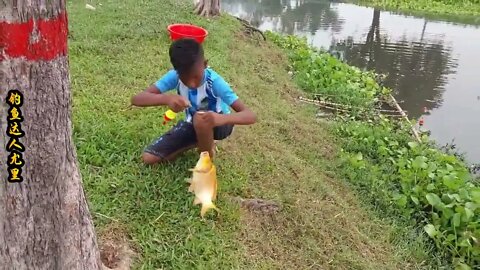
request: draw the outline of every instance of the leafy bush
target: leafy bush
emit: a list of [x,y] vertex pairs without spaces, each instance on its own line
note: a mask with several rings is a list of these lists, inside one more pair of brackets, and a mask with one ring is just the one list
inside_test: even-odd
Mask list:
[[294,74],[296,82],[307,92],[317,94],[321,94],[331,101],[367,110],[378,106],[378,97],[382,94],[389,94],[389,90],[381,87],[377,84],[373,73],[363,72],[360,69],[349,66],[326,52],[311,48],[307,44],[305,39],[301,39],[294,36],[280,36],[268,31],[266,35],[282,48],[288,50],[290,59],[292,64],[291,69]]
[[[454,259],[454,264],[458,266],[463,264],[476,265],[480,264],[480,193],[480,187],[475,186],[471,175],[465,165],[454,156],[446,154],[432,147],[427,143],[419,143],[412,141],[408,141],[408,134],[406,130],[392,132],[392,124],[383,119],[383,125],[368,123],[351,123],[339,125],[337,132],[342,138],[348,138],[342,146],[344,151],[343,168],[347,173],[348,179],[359,186],[358,180],[362,182],[362,191],[370,193],[370,198],[375,198],[376,203],[394,213],[413,218],[421,224],[428,235],[434,239],[438,249],[448,252]],[[372,171],[376,177],[359,178],[359,174],[372,175]]]
[[460,3],[458,2],[469,3],[476,4],[480,4],[480,0],[431,0],[434,2],[438,2],[450,5],[454,5]]
[[[470,269],[470,266],[480,265],[480,187],[476,186],[472,176],[464,163],[454,155],[447,154],[437,149],[424,137],[421,143],[413,142],[409,132],[410,126],[378,116],[375,121],[339,121],[336,125],[336,133],[342,140],[341,171],[350,182],[370,198],[370,201],[387,213],[403,217],[417,223],[420,228],[432,238],[438,250],[452,258],[452,263],[460,269]],[[362,72],[341,62],[324,52],[308,48],[305,40],[290,36],[281,36],[269,33],[269,37],[277,44],[288,51],[297,82],[305,91],[332,95],[331,99],[336,102],[363,107],[365,109],[373,107],[382,94],[388,93],[389,89],[383,89],[376,83],[374,74]]]

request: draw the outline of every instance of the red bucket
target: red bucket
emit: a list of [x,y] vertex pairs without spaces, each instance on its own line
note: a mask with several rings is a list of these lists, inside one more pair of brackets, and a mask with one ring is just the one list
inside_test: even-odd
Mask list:
[[208,35],[208,31],[198,26],[187,24],[173,24],[168,26],[168,32],[169,30],[171,40],[177,40],[183,38],[191,38],[196,40],[197,42],[202,43],[207,36]]

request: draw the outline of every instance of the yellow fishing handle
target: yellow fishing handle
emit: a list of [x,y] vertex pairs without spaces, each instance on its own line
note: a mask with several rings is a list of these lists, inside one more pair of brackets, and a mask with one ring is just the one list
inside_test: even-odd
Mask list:
[[[164,115],[164,120],[163,124],[165,125],[168,122],[176,118],[176,117],[178,113],[174,112],[174,111],[170,109],[166,111]],[[188,107],[192,106],[189,103]]]
[[177,113],[176,113],[170,109],[166,111],[163,118],[164,118],[163,125],[164,125],[168,122],[176,118]]
[[165,116],[171,120],[175,119],[175,118],[177,114],[178,113],[176,113],[170,109],[165,112]]

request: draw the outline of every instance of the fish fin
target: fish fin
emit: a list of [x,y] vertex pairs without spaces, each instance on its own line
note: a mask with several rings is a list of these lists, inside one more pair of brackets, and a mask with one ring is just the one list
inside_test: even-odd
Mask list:
[[209,171],[206,169],[200,169],[194,168],[193,169],[189,169],[187,170],[191,172],[202,173],[206,173]]
[[204,215],[209,211],[207,210],[213,209],[217,211],[218,212],[220,212],[218,208],[217,208],[213,202],[208,202],[210,203],[206,203],[202,205],[201,212],[201,216],[203,219]]
[[197,205],[201,203],[200,199],[197,197],[196,196],[193,202],[194,205]]
[[213,177],[213,188],[212,201],[216,200],[217,195],[218,183],[216,173],[216,168],[213,164],[211,170]]
[[215,181],[213,194],[212,199],[213,201],[216,200],[217,194],[217,181]]

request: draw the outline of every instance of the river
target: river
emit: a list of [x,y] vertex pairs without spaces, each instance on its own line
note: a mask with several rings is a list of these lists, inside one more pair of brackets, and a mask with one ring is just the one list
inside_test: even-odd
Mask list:
[[480,18],[466,18],[418,17],[349,4],[330,1],[280,0],[222,0],[222,9],[249,22],[260,29],[307,37],[310,44],[330,51],[351,65],[389,75],[384,84],[394,90],[394,95],[411,119],[424,118],[424,129],[429,130],[433,139],[441,146],[454,141],[458,151],[465,154],[469,162],[480,164]]

